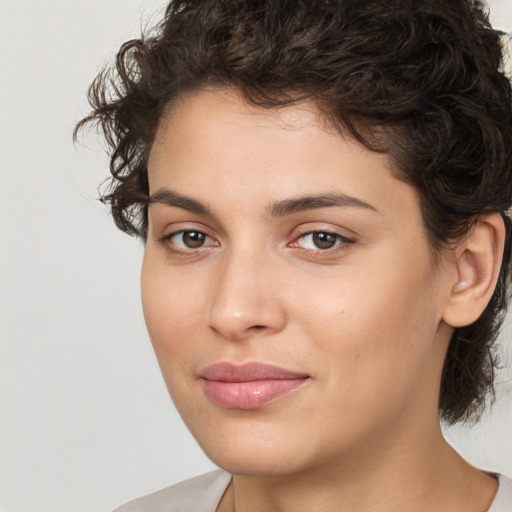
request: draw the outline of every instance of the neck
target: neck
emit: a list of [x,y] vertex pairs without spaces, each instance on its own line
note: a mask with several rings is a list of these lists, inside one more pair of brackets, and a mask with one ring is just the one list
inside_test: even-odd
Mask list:
[[407,427],[393,442],[383,435],[337,460],[289,475],[255,476],[235,475],[231,484],[217,512],[262,512],[270,510],[277,512],[304,512],[314,510],[320,512],[407,512],[411,510],[418,512],[463,512],[485,512],[490,506],[497,489],[497,482],[464,461],[444,440],[438,422],[435,428],[422,429],[420,441]]

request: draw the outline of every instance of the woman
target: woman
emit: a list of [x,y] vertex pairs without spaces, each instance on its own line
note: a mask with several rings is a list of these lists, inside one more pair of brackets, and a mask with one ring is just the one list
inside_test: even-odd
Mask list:
[[512,117],[510,84],[503,73],[500,34],[492,29],[480,2],[467,0],[386,1],[176,0],[169,5],[161,25],[148,37],[127,42],[118,53],[115,72],[100,74],[91,89],[92,114],[81,123],[100,122],[111,147],[112,188],[105,197],[120,228],[145,240],[141,293],[147,325],[171,398],[200,446],[222,470],[190,480],[121,507],[119,511],[430,511],[503,512],[512,509],[512,481],[475,469],[452,450],[442,436],[439,418],[451,423],[476,418],[492,389],[495,361],[492,348],[506,308],[511,239],[509,210],[512,202]]

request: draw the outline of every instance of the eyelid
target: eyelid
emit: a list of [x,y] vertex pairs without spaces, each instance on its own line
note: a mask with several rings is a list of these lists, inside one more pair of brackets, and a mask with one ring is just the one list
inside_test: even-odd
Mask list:
[[[329,255],[330,254],[347,249],[347,246],[354,244],[356,240],[340,233],[336,229],[322,228],[321,227],[316,229],[305,229],[294,236],[292,241],[287,245],[309,253]],[[319,234],[319,233],[326,234],[333,236],[337,239],[337,243],[332,247],[324,249],[318,248],[319,249],[305,248],[298,245],[298,241],[310,235]]]
[[[313,228],[312,223],[308,223],[305,225],[296,227],[294,235],[291,234],[292,240],[286,243],[286,246],[298,250],[311,254],[316,254],[328,256],[347,249],[349,245],[356,243],[356,235],[351,231],[355,236],[350,236],[340,233],[341,228],[332,226],[327,227],[321,226]],[[168,251],[174,254],[184,256],[189,256],[205,252],[221,245],[217,236],[211,234],[210,229],[203,225],[198,226],[186,223],[173,225],[166,228],[175,228],[166,233],[161,236],[157,237],[157,241]],[[303,247],[299,245],[299,241],[305,237],[321,233],[333,236],[336,240],[332,247],[323,248]],[[173,238],[178,235],[190,232],[201,233],[205,238],[204,244],[196,248],[184,246],[180,247],[173,243]]]
[[[190,255],[207,250],[209,248],[214,247],[218,247],[220,244],[214,237],[210,235],[206,229],[202,228],[191,227],[184,227],[177,229],[171,231],[158,238],[159,243],[165,246],[166,249],[173,253],[183,255]],[[174,237],[181,234],[187,233],[188,232],[192,232],[199,233],[205,236],[206,240],[210,240],[214,242],[213,244],[207,242],[203,245],[197,248],[176,247],[172,247],[171,242]]]
[[310,222],[297,227],[291,232],[294,239],[307,235],[317,233],[325,233],[337,236],[347,241],[354,242],[358,239],[359,235],[354,231],[343,227],[330,224]]

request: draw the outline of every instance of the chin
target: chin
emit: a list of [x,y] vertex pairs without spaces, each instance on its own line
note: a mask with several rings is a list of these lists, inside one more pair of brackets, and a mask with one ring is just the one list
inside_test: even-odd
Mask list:
[[239,421],[235,419],[227,424],[213,428],[207,432],[202,429],[190,429],[193,435],[207,456],[219,467],[232,474],[251,476],[282,476],[299,472],[314,464],[315,450],[311,442],[307,442],[308,435],[301,436],[301,431],[277,424]]
[[287,455],[279,451],[272,453],[263,453],[253,447],[253,449],[244,451],[243,453],[238,452],[224,453],[211,453],[206,452],[206,455],[220,468],[234,475],[269,477],[284,476],[298,472],[305,468],[293,463]]

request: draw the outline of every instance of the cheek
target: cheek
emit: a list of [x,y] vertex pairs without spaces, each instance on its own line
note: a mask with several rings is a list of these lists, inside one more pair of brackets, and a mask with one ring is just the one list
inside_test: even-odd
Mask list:
[[205,296],[204,283],[202,285],[185,271],[173,272],[164,264],[154,262],[155,259],[148,250],[144,257],[141,275],[141,289],[143,310],[148,332],[165,378],[169,373],[169,367],[182,364],[185,357],[190,353],[195,341],[197,329],[204,318],[204,306],[202,302]]
[[[312,283],[305,281],[296,297],[302,297],[299,308],[291,316],[299,320],[312,343],[310,359],[329,363],[328,380],[348,392],[355,389],[365,392],[383,394],[387,393],[385,383],[400,388],[414,380],[432,355],[440,316],[438,302],[433,295],[432,283],[434,272],[429,262],[423,254],[418,256],[416,264],[398,260],[392,265],[389,258],[375,261],[360,270],[352,268],[329,279]],[[299,307],[299,301],[295,298],[294,307]]]

